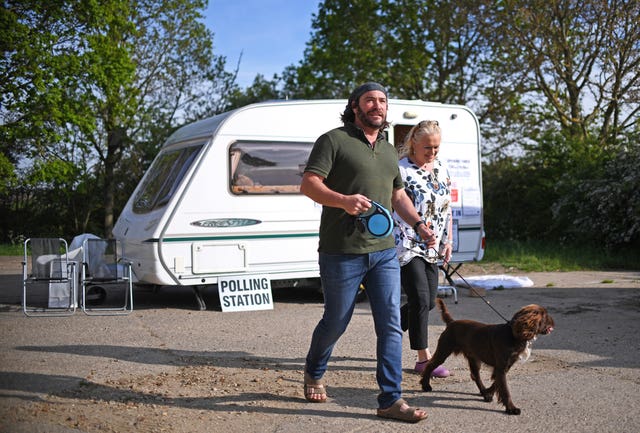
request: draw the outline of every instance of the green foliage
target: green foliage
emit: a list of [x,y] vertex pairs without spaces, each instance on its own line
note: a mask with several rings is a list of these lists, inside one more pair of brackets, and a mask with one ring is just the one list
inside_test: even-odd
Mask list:
[[636,139],[626,145],[622,145],[612,150],[608,158],[602,158],[599,167],[579,173],[580,176],[562,176],[558,186],[564,192],[555,204],[554,213],[557,217],[566,221],[567,228],[566,232],[572,239],[595,238],[602,247],[612,250],[628,245],[640,246],[640,170],[640,145]]
[[0,256],[22,256],[24,252],[24,247],[23,243],[19,242],[18,243],[8,244],[0,244]]
[[550,207],[554,199],[546,194],[549,190],[545,190],[540,184],[546,180],[540,171],[535,167],[521,165],[512,158],[507,157],[488,163],[483,164],[484,218],[487,239],[524,239],[535,238],[548,234],[551,218]]
[[[227,106],[225,90],[235,90],[235,75],[225,72],[225,59],[212,55],[212,33],[203,25],[201,11],[207,6],[204,0],[150,0],[146,1],[106,0],[102,2],[10,0],[3,3],[0,16],[3,59],[0,63],[0,145],[3,157],[0,169],[17,174],[18,180],[1,190],[0,207],[7,219],[17,221],[15,229],[52,234],[91,232],[109,236],[117,209],[122,207],[161,144],[172,131],[184,122],[210,115]],[[8,236],[9,225],[2,225],[0,239]],[[19,162],[26,168],[20,171],[11,168]]]
[[283,74],[284,92],[292,98],[346,98],[354,87],[366,81],[377,81],[385,84],[393,96],[401,98],[434,100],[442,102],[465,103],[472,97],[473,90],[472,83],[479,79],[482,70],[466,66],[478,63],[483,51],[483,41],[480,30],[486,23],[484,1],[469,1],[448,2],[417,0],[389,1],[372,0],[329,0],[321,3],[312,23],[312,34],[306,48],[304,58],[299,65],[289,67]]
[[213,34],[201,23],[205,0],[84,1],[72,0],[6,0],[0,10],[0,160],[0,241],[21,234],[69,235],[87,231],[108,234],[114,220],[166,137],[182,124],[257,101],[287,98],[344,98],[361,81],[377,80],[388,86],[391,96],[469,105],[479,117],[483,141],[483,184],[487,239],[526,242],[537,240],[557,246],[596,239],[597,247],[611,252],[640,247],[639,147],[640,137],[640,34],[638,1],[546,0],[488,2],[483,0],[327,0],[319,4],[303,59],[269,80],[258,74],[250,87],[240,90],[235,83],[238,70],[227,71],[225,58],[213,55]]
[[[587,0],[572,0],[562,1],[534,0],[528,1],[504,0],[493,12],[493,20],[501,25],[493,30],[495,34],[489,40],[489,71],[496,80],[486,83],[487,107],[499,126],[508,126],[513,116],[517,117],[521,137],[538,142],[540,134],[551,128],[573,139],[606,142],[632,129],[638,120],[640,76],[637,65],[640,60],[640,28],[637,24],[637,18],[640,14],[640,3],[635,0],[607,1]],[[507,142],[497,134],[491,143],[498,149],[508,146]],[[510,101],[509,109],[504,111],[503,100]],[[518,104],[512,104],[513,98],[517,100]]]
[[7,193],[17,182],[17,177],[15,173],[15,167],[6,155],[0,152],[0,179],[2,180],[0,183],[0,196]]
[[603,145],[597,142],[581,140],[556,134],[548,134],[537,147],[529,149],[524,157],[518,159],[503,157],[483,165],[485,220],[488,239],[517,240],[521,241],[542,240],[559,244],[586,243],[592,240],[604,251],[613,251],[623,246],[640,247],[640,173],[637,168],[640,164],[640,144],[632,137],[618,144]]
[[319,9],[312,23],[312,35],[305,50],[304,60],[295,70],[296,82],[288,81],[284,91],[293,98],[346,98],[354,87],[362,82],[372,81],[388,82],[388,76],[380,57],[382,52],[384,33],[382,6],[380,0],[355,0],[351,1],[333,0],[326,0],[319,5]]
[[231,108],[238,108],[253,103],[269,100],[281,99],[282,96],[277,88],[279,80],[276,76],[272,81],[265,80],[264,76],[259,74],[255,78],[251,86],[242,91],[238,89],[229,96],[229,100]]
[[[3,108],[1,115],[0,139],[4,154],[16,162],[22,155],[42,151],[50,142],[60,139],[62,129],[67,122],[91,123],[91,118],[85,116],[66,96],[66,89],[75,88],[74,75],[80,73],[79,58],[82,54],[75,48],[76,29],[80,26],[75,20],[75,9],[62,1],[43,2],[29,0],[4,2],[0,15],[3,25],[0,31],[4,59],[0,64],[0,104]],[[53,33],[50,29],[54,23],[58,23]],[[67,13],[73,18],[65,19]]]

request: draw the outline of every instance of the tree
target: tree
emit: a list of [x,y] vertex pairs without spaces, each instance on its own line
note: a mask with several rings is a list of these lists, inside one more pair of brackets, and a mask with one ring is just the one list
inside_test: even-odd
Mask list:
[[271,81],[265,79],[262,74],[258,74],[254,79],[252,85],[243,90],[237,90],[229,96],[230,108],[238,108],[249,104],[268,100],[287,99],[278,88],[280,81],[280,79],[276,74]]
[[402,98],[427,100],[445,103],[466,104],[472,103],[477,92],[477,83],[484,73],[481,67],[481,61],[486,51],[486,41],[483,33],[490,24],[486,1],[472,0],[464,0],[455,2],[438,0],[402,0],[385,2],[384,11],[386,26],[384,44],[385,60],[388,65],[390,81],[395,92]]
[[321,3],[312,23],[312,34],[300,65],[289,67],[283,74],[285,92],[295,97],[314,98],[347,97],[351,89],[365,81],[379,81],[387,86],[392,96],[411,99],[421,99],[452,103],[468,103],[473,97],[474,83],[482,71],[474,66],[482,55],[484,43],[480,30],[488,18],[484,1],[465,0],[456,2],[432,0],[328,0]]
[[[495,20],[501,23],[499,37],[488,39],[494,59],[490,66],[494,76],[501,77],[485,89],[489,106],[507,101],[517,101],[510,106],[519,113],[514,113],[518,120],[528,122],[524,125],[525,137],[535,140],[545,129],[558,127],[567,137],[585,139],[594,136],[602,145],[613,143],[620,135],[630,131],[637,125],[640,112],[640,28],[637,24],[637,18],[640,14],[640,3],[634,0],[583,1],[575,0],[535,0],[524,2],[504,0],[496,11]],[[500,120],[508,122],[508,116]]]
[[[81,114],[75,105],[65,97],[65,89],[75,85],[74,77],[80,74],[79,55],[73,47],[74,26],[62,24],[65,15],[70,12],[62,1],[53,1],[45,4],[36,0],[4,1],[0,12],[0,46],[2,50],[0,61],[0,145],[6,158],[14,163],[23,156],[44,151],[48,142],[58,140],[60,129],[69,122],[85,125],[86,120],[75,117]],[[55,34],[48,30],[56,24]]]
[[[10,165],[7,169],[15,180],[2,193],[3,217],[12,220],[10,224],[2,224],[5,239],[11,227],[20,231],[30,226],[42,230],[50,229],[59,234],[63,233],[62,223],[78,219],[69,217],[70,199],[76,181],[81,177],[86,165],[79,142],[78,132],[87,133],[92,132],[95,122],[78,99],[70,97],[69,91],[78,88],[85,73],[82,60],[84,53],[77,33],[83,29],[82,20],[95,15],[90,5],[61,1],[43,2],[26,0],[22,1],[5,1],[0,12],[2,57],[0,61],[0,144],[5,159]],[[45,235],[44,231],[37,231],[37,235]]]
[[350,91],[363,81],[372,81],[388,82],[388,72],[385,68],[383,57],[384,21],[381,2],[377,0],[326,0],[319,5],[318,13],[313,15],[312,26],[312,36],[306,47],[303,61],[296,67],[285,72],[285,92],[295,98],[335,98],[348,97]]
[[[640,28],[637,24],[640,2],[632,0],[472,1],[428,0],[328,0],[321,3],[312,23],[312,33],[302,62],[283,71],[285,93],[298,97],[346,97],[351,89],[362,81],[377,80],[387,84],[391,96],[469,105],[480,118],[485,160],[485,199],[488,230],[505,237],[584,239],[586,225],[579,222],[591,219],[602,223],[605,217],[587,206],[575,206],[576,201],[593,204],[602,198],[596,195],[604,188],[583,188],[612,180],[611,173],[602,167],[617,167],[625,174],[629,167],[620,163],[631,158],[635,166],[640,165],[635,137],[640,127]],[[620,228],[629,224],[628,213],[608,211],[613,227]],[[629,188],[607,188],[618,204],[629,198]],[[633,231],[626,230],[626,239],[636,239]]]
[[72,162],[80,169],[74,174],[77,184],[89,184],[92,177],[103,193],[101,203],[88,203],[84,210],[85,216],[99,210],[103,214],[103,233],[109,237],[113,225],[117,195],[123,182],[131,182],[132,173],[118,171],[123,167],[134,170],[134,180],[138,178],[164,138],[181,123],[207,115],[229,104],[218,91],[235,89],[235,74],[225,72],[225,59],[212,54],[212,33],[200,22],[206,1],[172,0],[109,0],[101,2],[65,1],[38,2],[34,1],[5,1],[0,19],[9,26],[3,34],[3,58],[0,68],[2,92],[2,126],[0,134],[5,143],[2,151],[13,163],[55,158]]
[[[640,155],[637,134],[640,129],[640,27],[636,24],[640,11],[640,3],[631,0],[589,1],[566,0],[517,2],[502,1],[496,12],[496,20],[502,24],[501,36],[491,40],[492,57],[488,69],[492,72],[493,80],[484,84],[488,114],[485,123],[495,134],[489,137],[493,149],[485,149],[486,154],[492,153],[484,179],[492,179],[491,207],[501,209],[508,204],[527,209],[528,219],[518,232],[520,239],[546,238],[561,241],[585,241],[596,237],[599,248],[638,244],[637,196],[634,192],[639,177],[630,168],[640,165]],[[512,158],[503,155],[520,155],[513,163],[527,174],[510,179],[522,193],[512,200],[500,193],[507,185],[494,175]],[[517,226],[524,220],[506,213],[504,227]]]

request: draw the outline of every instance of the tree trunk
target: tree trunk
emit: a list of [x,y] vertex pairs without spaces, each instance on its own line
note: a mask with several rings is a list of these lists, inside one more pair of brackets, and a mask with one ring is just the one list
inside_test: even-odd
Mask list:
[[125,130],[121,127],[114,127],[108,134],[108,140],[107,153],[104,162],[104,234],[105,238],[113,238],[114,214],[115,190],[116,186],[115,175],[115,169],[120,160],[119,156],[125,144]]

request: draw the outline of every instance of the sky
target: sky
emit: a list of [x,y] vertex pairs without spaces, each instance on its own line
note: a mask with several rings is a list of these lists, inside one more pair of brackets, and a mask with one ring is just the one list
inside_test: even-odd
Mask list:
[[319,0],[209,0],[209,5],[205,13],[205,24],[214,34],[214,54],[227,57],[227,70],[232,71],[240,60],[237,82],[241,89],[250,86],[257,74],[262,74],[268,81],[276,74],[280,74],[286,66],[295,65],[302,60],[306,42],[310,39],[312,14],[317,12]]

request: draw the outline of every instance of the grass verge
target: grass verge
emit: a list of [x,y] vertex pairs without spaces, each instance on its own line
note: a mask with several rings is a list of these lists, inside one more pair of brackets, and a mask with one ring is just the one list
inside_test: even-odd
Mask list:
[[[489,240],[487,246],[484,257],[480,264],[496,263],[508,268],[513,268],[528,272],[576,271],[585,270],[640,270],[640,252],[631,248],[609,251],[592,247],[560,245],[549,242],[531,242],[496,240]],[[23,244],[0,244],[0,256],[23,256]]]
[[580,271],[585,270],[638,270],[640,266],[640,252],[631,248],[612,251],[590,246],[562,245],[549,242],[530,241],[526,242],[514,241],[494,240],[488,241],[483,262],[489,263],[493,262],[498,263],[506,267],[512,267],[528,272]]
[[0,256],[22,256],[24,253],[24,245],[22,244],[0,244]]

